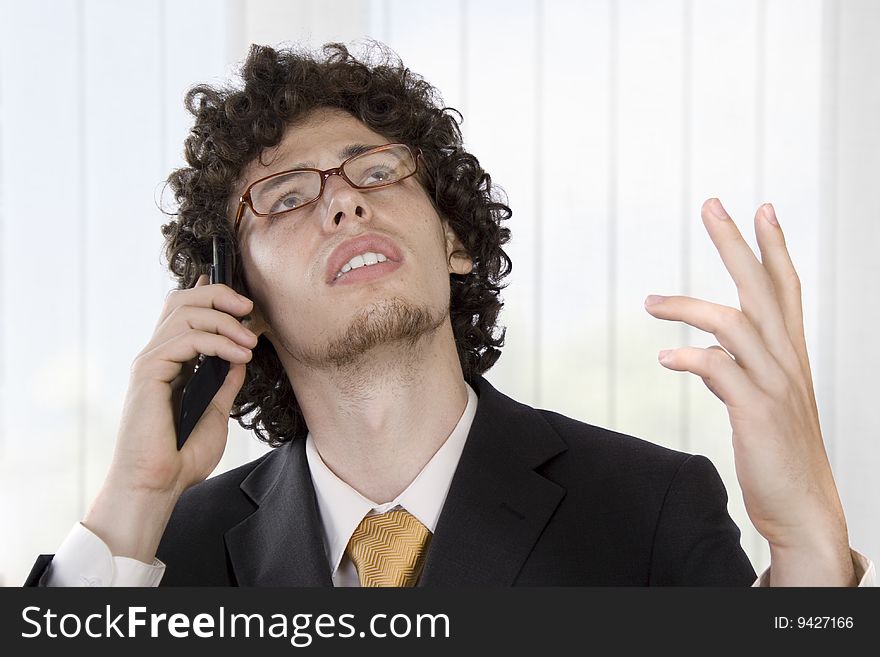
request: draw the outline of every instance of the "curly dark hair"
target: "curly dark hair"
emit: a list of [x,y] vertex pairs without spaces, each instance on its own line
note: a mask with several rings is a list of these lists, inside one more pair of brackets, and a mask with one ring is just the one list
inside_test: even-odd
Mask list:
[[[264,151],[282,141],[286,127],[319,107],[344,110],[387,139],[419,148],[423,156],[418,179],[441,217],[447,219],[473,261],[473,270],[467,275],[450,274],[450,317],[463,374],[469,383],[492,366],[499,357],[506,329],[495,324],[503,303],[499,295],[513,264],[501,246],[510,240],[510,231],[500,223],[513,215],[505,197],[473,155],[465,151],[459,126],[463,116],[455,109],[444,107],[436,89],[408,68],[389,47],[372,40],[360,60],[341,43],[325,44],[318,52],[253,45],[239,70],[240,79],[228,86],[195,85],[187,92],[184,104],[195,120],[184,146],[187,166],[173,171],[166,180],[176,200],[174,219],[162,226],[167,263],[181,290],[192,287],[200,275],[208,271],[212,258],[212,237],[221,236],[239,253],[227,203],[246,166]],[[231,415],[273,448],[307,434],[308,429],[292,387],[272,344],[261,336],[248,366],[245,380],[232,408]],[[248,296],[248,289],[239,265],[234,266],[231,286]]]

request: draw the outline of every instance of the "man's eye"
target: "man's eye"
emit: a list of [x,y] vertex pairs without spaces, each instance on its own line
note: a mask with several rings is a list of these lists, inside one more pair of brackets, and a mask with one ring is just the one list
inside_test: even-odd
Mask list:
[[368,185],[386,182],[393,178],[393,171],[386,168],[374,168],[364,174],[362,182],[359,184]]
[[278,198],[272,205],[270,212],[273,213],[278,213],[298,207],[301,202],[301,196],[296,193],[287,193]]

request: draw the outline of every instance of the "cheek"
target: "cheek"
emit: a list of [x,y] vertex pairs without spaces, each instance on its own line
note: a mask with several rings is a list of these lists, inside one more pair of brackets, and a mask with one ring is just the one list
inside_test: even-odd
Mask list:
[[444,299],[449,297],[450,289],[449,275],[445,236],[442,231],[442,227],[438,228],[436,219],[426,222],[423,233],[426,246],[423,257],[428,259],[422,266],[424,271],[422,277],[429,287],[431,296]]
[[422,244],[422,258],[427,258],[427,262],[422,264],[433,288],[442,288],[448,290],[449,284],[448,260],[446,250],[446,238],[441,219],[428,199],[422,195],[417,203],[412,203],[406,212],[410,220],[410,224],[404,228],[411,231],[411,239]]
[[246,282],[255,302],[268,314],[274,313],[270,300],[282,298],[290,293],[290,280],[296,280],[298,264],[291,253],[283,248],[284,240],[261,239],[259,242],[253,241],[247,247],[243,247],[242,256]]

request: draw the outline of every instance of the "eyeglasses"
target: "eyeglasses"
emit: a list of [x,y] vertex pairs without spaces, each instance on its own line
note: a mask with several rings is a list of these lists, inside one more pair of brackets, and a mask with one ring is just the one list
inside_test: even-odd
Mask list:
[[315,202],[322,196],[326,181],[331,175],[339,175],[352,187],[359,190],[381,188],[400,182],[416,173],[421,151],[404,144],[385,144],[348,158],[335,168],[324,170],[308,168],[289,170],[265,177],[252,183],[241,196],[235,220],[236,234],[246,205],[256,217],[278,216],[299,210]]

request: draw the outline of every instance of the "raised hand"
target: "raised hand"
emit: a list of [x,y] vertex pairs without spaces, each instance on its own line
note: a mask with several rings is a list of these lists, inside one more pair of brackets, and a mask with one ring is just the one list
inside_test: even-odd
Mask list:
[[[133,362],[112,464],[102,487],[82,523],[105,541],[114,555],[131,557],[147,563],[151,561],[176,501],[186,488],[206,478],[218,464],[226,445],[230,409],[244,380],[246,363],[250,361],[258,337],[236,318],[250,313],[254,304],[223,284],[208,285],[208,276],[202,276],[193,289],[176,291],[167,298],[150,341]],[[191,374],[199,353],[228,359],[231,366],[224,382],[181,450],[177,450],[175,413],[181,390]]]
[[759,261],[718,199],[708,199],[701,208],[703,222],[737,288],[741,308],[733,308],[685,296],[649,296],[644,303],[647,311],[656,318],[683,322],[714,335],[720,345],[704,348],[686,347],[661,351],[658,359],[667,369],[695,373],[726,406],[731,424],[736,472],[748,514],[758,532],[768,540],[771,553],[771,585],[856,585],[849,549],[846,521],[826,452],[820,427],[804,333],[800,281],[792,263],[772,205],[761,205],[755,216],[755,229],[761,257]]

